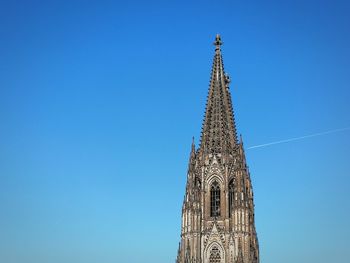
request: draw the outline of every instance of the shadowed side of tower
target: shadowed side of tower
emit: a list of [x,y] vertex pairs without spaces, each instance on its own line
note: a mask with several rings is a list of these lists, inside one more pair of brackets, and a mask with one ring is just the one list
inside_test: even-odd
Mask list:
[[200,147],[196,150],[194,142],[192,144],[188,168],[186,188],[182,209],[182,218],[181,237],[176,263],[259,263],[259,249],[257,236],[255,228],[253,192],[248,168],[246,162],[242,138],[238,141],[229,85],[230,79],[224,70],[221,48],[222,42],[218,34],[214,41],[215,51],[205,113],[202,129]]

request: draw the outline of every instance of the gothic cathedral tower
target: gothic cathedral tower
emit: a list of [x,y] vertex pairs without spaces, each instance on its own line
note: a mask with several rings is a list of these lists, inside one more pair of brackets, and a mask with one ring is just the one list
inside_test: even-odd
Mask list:
[[215,54],[212,68],[210,84],[206,107],[205,116],[202,128],[200,147],[196,150],[193,141],[189,162],[186,189],[182,209],[182,219],[181,236],[176,263],[259,263],[259,249],[254,220],[254,207],[252,186],[248,167],[246,161],[242,138],[238,142],[229,86],[230,78],[224,71],[221,49],[222,42],[218,34],[215,40]]

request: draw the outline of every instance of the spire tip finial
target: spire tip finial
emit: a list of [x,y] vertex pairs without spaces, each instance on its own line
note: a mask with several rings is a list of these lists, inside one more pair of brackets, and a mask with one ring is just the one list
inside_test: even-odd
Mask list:
[[216,49],[219,49],[222,44],[223,44],[221,40],[220,34],[216,34],[216,38],[215,39],[214,44],[216,47]]

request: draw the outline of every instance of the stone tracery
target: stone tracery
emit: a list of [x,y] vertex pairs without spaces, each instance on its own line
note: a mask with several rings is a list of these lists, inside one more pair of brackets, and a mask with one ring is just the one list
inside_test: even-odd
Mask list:
[[221,38],[217,36],[215,42],[216,47],[205,114],[202,130],[200,145],[197,151],[193,140],[190,155],[186,192],[182,209],[182,217],[181,240],[178,251],[177,263],[243,263],[259,263],[259,246],[254,221],[254,213],[253,192],[248,168],[246,162],[242,138],[237,141],[235,122],[229,88],[230,79],[224,70],[221,52]]

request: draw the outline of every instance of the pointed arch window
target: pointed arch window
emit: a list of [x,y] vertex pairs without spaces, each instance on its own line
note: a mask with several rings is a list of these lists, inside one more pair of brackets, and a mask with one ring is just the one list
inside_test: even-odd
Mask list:
[[234,194],[235,182],[233,178],[231,181],[230,179],[229,186],[229,216],[230,218],[234,207]]
[[219,263],[221,262],[221,258],[219,248],[218,250],[217,246],[213,246],[213,248],[211,250],[209,258],[209,263]]
[[196,188],[200,190],[201,188],[201,182],[199,178],[197,177],[195,177],[195,184]]
[[218,183],[216,181],[212,184],[210,194],[211,192],[211,213],[211,217],[216,217],[220,216],[220,187]]
[[196,201],[200,201],[200,196],[201,186],[201,182],[199,178],[197,176],[195,179],[195,199]]

